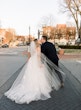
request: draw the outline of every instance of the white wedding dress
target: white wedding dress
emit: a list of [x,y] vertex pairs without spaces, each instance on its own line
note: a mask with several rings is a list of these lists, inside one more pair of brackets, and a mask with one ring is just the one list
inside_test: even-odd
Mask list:
[[30,48],[31,57],[30,58],[21,71],[19,75],[15,81],[14,82],[12,86],[5,94],[5,96],[6,96],[13,101],[15,101],[15,102],[20,104],[24,103],[28,103],[27,104],[31,102],[31,101],[44,100],[45,100],[51,97],[50,94],[50,93],[54,87],[55,90],[58,90],[60,86],[60,81],[57,79],[56,78],[53,74],[53,77],[49,72],[45,65],[43,65],[45,64],[41,62],[40,57],[40,49],[36,49],[35,47],[35,43],[33,42],[32,41]]

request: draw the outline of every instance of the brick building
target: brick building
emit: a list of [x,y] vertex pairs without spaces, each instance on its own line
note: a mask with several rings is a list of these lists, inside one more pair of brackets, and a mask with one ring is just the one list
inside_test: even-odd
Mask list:
[[3,43],[8,43],[14,40],[15,38],[16,40],[16,36],[15,31],[14,29],[0,29],[0,43],[5,44]]
[[54,40],[54,42],[59,43],[63,43],[68,44],[66,43],[75,41],[76,31],[76,27],[69,27],[65,24],[58,24],[54,27],[49,26],[43,27],[43,35],[47,35],[48,37],[49,38]]

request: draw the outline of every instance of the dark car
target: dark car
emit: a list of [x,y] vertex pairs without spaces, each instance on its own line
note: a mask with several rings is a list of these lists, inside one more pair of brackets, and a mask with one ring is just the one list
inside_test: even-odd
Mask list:
[[3,43],[2,48],[8,48],[10,46],[8,44],[4,44]]

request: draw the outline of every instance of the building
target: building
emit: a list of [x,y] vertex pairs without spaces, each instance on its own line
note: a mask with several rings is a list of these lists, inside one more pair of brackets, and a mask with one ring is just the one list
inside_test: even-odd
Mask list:
[[8,44],[12,41],[16,39],[16,37],[15,30],[10,28],[8,29],[0,29],[0,43],[3,44],[7,43]]
[[69,27],[65,24],[58,24],[54,27],[51,26],[47,26],[43,27],[43,35],[47,35],[49,39],[55,40],[53,41],[56,43],[65,45],[70,43],[71,44],[73,42],[75,42],[76,31],[76,27]]

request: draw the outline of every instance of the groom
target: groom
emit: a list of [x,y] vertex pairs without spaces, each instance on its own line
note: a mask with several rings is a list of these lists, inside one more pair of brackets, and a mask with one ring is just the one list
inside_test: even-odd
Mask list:
[[[47,41],[47,36],[42,36],[41,41],[42,43],[41,48],[41,52],[45,55],[46,55],[48,59],[50,59],[57,67],[58,65],[59,58],[58,58],[55,46],[51,43]],[[64,87],[63,79],[61,73],[60,72],[55,70],[60,80],[61,84],[61,88]]]

